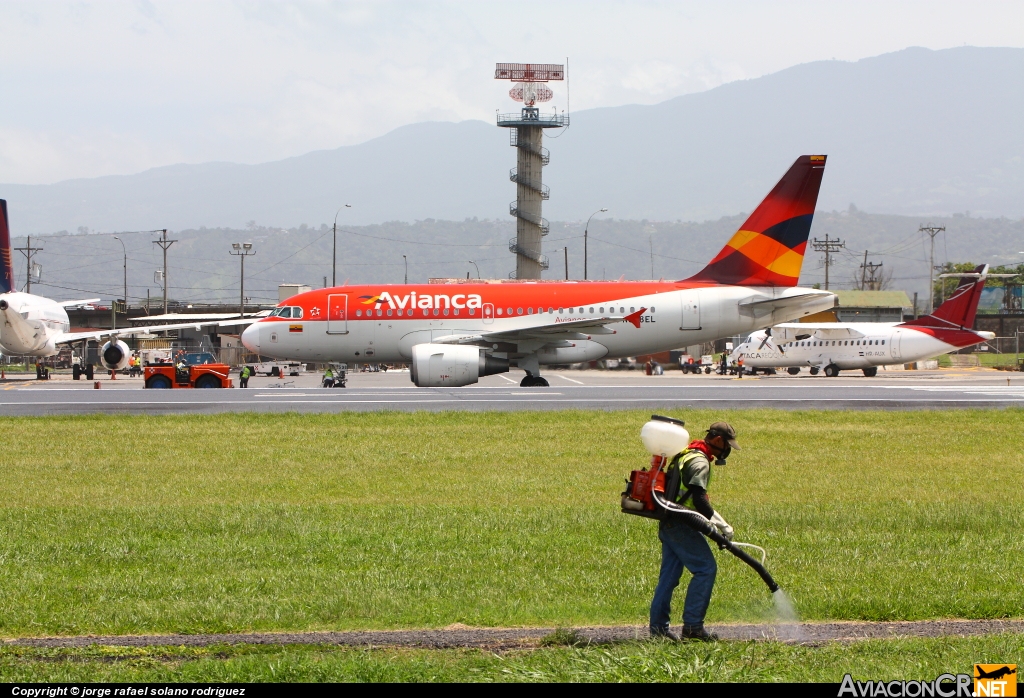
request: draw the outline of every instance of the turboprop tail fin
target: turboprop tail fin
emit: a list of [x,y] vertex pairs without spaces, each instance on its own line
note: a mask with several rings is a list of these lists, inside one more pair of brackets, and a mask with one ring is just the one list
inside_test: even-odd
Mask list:
[[0,199],[0,264],[3,268],[0,272],[0,293],[9,293],[15,290],[14,284],[13,261],[6,200]]
[[687,280],[719,283],[725,285],[795,287],[798,281],[826,160],[826,155],[806,155],[798,158],[788,171],[713,260],[699,273]]
[[964,328],[969,329],[973,327],[978,306],[989,268],[986,263],[975,268],[973,272],[965,273],[950,297],[929,315],[922,316],[916,319],[902,324],[911,327],[915,326],[949,328]]

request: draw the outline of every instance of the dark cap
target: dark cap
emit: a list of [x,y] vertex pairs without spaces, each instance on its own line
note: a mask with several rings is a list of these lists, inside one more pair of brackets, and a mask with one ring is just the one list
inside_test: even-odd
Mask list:
[[741,450],[736,440],[736,431],[731,425],[725,422],[717,422],[710,425],[708,432],[708,436],[721,435],[733,450]]

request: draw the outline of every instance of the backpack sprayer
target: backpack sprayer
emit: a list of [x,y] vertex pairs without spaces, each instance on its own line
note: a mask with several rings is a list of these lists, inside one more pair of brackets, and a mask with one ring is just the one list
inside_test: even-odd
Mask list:
[[[658,415],[652,415],[651,420],[645,424],[641,431],[641,438],[651,457],[650,469],[632,470],[621,498],[621,511],[625,513],[661,520],[671,515],[715,542],[719,548],[729,551],[756,571],[774,595],[780,588],[765,568],[766,553],[763,548],[751,544],[730,541],[718,531],[711,521],[698,512],[681,506],[667,499],[666,486],[666,466],[671,464],[671,456],[684,450],[691,440],[683,421]],[[760,551],[763,559],[759,562],[744,551],[744,547]]]

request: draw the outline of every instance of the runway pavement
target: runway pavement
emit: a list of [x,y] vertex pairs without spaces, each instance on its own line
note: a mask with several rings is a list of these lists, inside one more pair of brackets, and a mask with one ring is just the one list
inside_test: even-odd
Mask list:
[[549,388],[519,388],[520,372],[485,377],[479,384],[458,388],[417,388],[410,383],[408,371],[351,374],[347,389],[319,388],[320,376],[313,374],[287,378],[253,378],[248,389],[198,390],[144,390],[140,379],[103,380],[95,390],[92,382],[70,380],[70,376],[56,376],[49,381],[8,379],[0,383],[0,416],[111,413],[145,413],[286,412],[499,410],[628,409],[676,409],[684,407],[814,409],[924,409],[1024,407],[1024,374],[981,369],[947,370],[925,372],[885,372],[872,379],[853,372],[836,378],[803,374],[738,379],[734,377],[679,375],[647,376],[639,372],[549,371],[544,374],[551,384]]

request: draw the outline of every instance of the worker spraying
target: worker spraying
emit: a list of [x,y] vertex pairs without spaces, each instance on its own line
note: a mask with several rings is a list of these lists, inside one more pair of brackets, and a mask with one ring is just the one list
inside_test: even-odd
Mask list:
[[[662,544],[662,558],[659,578],[650,609],[650,632],[652,637],[714,641],[718,637],[704,628],[704,621],[711,597],[717,571],[717,563],[705,536],[755,569],[774,594],[779,588],[764,567],[763,549],[749,544],[733,542],[733,529],[711,505],[708,494],[712,476],[711,461],[723,466],[733,450],[739,450],[735,429],[725,421],[711,424],[704,439],[691,441],[681,420],[655,415],[641,430],[641,438],[652,457],[650,470],[633,471],[621,500],[622,512],[659,519],[659,538]],[[684,603],[683,624],[678,636],[670,631],[671,598],[685,568],[692,574]],[[742,550],[741,546],[761,550],[763,559],[760,564]]]

